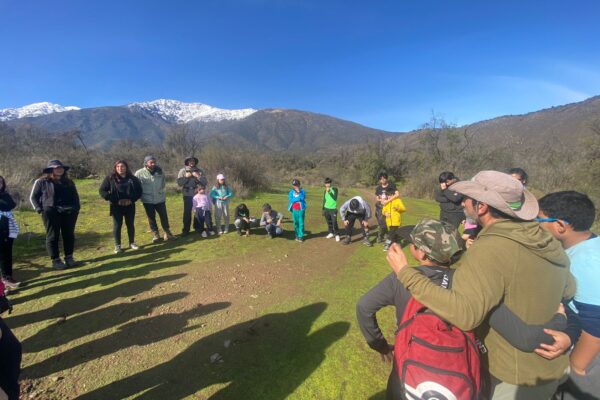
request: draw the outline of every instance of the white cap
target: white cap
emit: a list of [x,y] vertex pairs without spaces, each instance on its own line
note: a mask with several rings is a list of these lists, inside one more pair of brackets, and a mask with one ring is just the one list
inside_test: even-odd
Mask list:
[[216,178],[218,180],[225,179],[225,175],[223,174],[218,174]]

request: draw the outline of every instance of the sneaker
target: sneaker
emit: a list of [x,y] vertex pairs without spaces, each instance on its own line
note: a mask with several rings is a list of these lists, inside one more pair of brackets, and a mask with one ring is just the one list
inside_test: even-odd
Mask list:
[[208,234],[207,235],[207,231],[203,231],[201,234],[202,239],[203,238],[207,238]]
[[223,231],[223,234],[228,234],[229,232],[229,230],[227,229]]
[[330,239],[334,237],[334,234],[333,233],[330,233],[324,238],[329,239]]
[[385,237],[383,236],[379,236],[378,234],[376,241],[378,243],[383,243],[385,241]]
[[135,243],[130,243],[130,249],[134,250],[138,250],[139,248],[139,246]]
[[152,242],[155,243],[161,242],[160,241],[161,239],[158,231],[154,231],[153,234]]
[[65,258],[65,262],[68,268],[73,268],[79,266],[81,263],[74,260],[73,256],[66,256]]
[[52,260],[52,268],[56,270],[63,270],[67,268],[67,265],[59,258]]
[[268,233],[267,236],[268,239],[273,239],[274,237],[272,234]]
[[210,232],[209,230],[209,235],[212,236],[216,235],[215,234],[215,232],[211,230]]
[[16,281],[11,277],[13,276],[7,276],[3,278],[2,277],[2,281],[7,288],[10,289],[18,289],[20,284],[21,283]]
[[373,245],[369,240],[367,237],[365,237],[362,242],[365,245],[369,247],[373,247]]
[[182,231],[181,236],[183,237],[188,236],[190,232],[188,231]]
[[218,232],[218,235],[222,235],[223,233],[222,229],[221,231],[220,229]]
[[167,241],[171,240],[175,240],[175,238],[170,231],[165,231],[164,235],[163,236],[164,240]]
[[302,243],[304,242],[304,238],[303,237],[299,237],[295,239],[299,242]]
[[122,253],[123,251],[122,247],[120,246],[122,245],[115,245],[114,253],[117,254]]
[[339,235],[335,235],[335,241],[338,242],[340,241],[340,236]]
[[385,252],[387,252],[389,249],[391,245],[391,244],[386,243],[385,245],[384,243],[383,250]]
[[250,236],[250,230],[246,230],[245,236],[247,237]]
[[343,241],[342,244],[345,245],[349,245],[351,243],[351,239],[350,237],[346,237]]

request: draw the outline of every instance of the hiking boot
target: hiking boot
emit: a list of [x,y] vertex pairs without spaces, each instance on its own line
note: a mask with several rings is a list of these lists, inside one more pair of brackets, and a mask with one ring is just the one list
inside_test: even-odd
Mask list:
[[181,236],[183,237],[188,236],[190,232],[188,231],[182,231]]
[[334,237],[334,234],[333,233],[330,233],[324,238],[329,239],[330,239]]
[[130,249],[134,250],[138,250],[139,248],[139,246],[135,243],[130,243]]
[[56,270],[63,270],[67,268],[67,265],[59,258],[52,260],[52,268]]
[[7,276],[3,278],[2,277],[2,281],[7,288],[12,290],[17,289],[19,288],[20,282],[15,281],[12,277],[13,276]]
[[385,241],[385,237],[383,236],[378,235],[376,241],[378,243],[383,243]]
[[120,246],[122,245],[115,245],[114,253],[117,254],[122,253],[123,251],[122,247]]
[[385,245],[384,243],[383,250],[385,252],[387,252],[389,249],[391,245],[391,243],[386,243]]
[[165,241],[174,240],[175,240],[175,238],[170,231],[165,231],[163,237]]
[[160,242],[161,239],[158,231],[153,231],[152,234],[153,234],[152,243],[156,243]]
[[342,242],[343,245],[349,245],[351,243],[351,239],[350,237],[346,237]]
[[373,247],[373,245],[366,236],[364,239],[363,237],[362,243],[367,246],[369,247]]
[[74,259],[72,255],[70,256],[65,256],[65,262],[68,268],[73,268],[78,266],[82,264],[81,263],[74,260]]
[[202,231],[201,236],[203,238],[207,238],[207,235],[208,237],[207,231]]
[[340,236],[339,235],[335,235],[335,241],[338,242],[340,241]]
[[250,235],[250,230],[248,230],[250,229],[246,230],[245,235],[247,237],[251,236]]

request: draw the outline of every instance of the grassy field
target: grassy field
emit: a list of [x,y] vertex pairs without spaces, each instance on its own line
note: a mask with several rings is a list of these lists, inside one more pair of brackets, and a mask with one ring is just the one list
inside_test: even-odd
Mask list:
[[[57,399],[116,399],[127,398],[172,399],[192,398],[201,399],[381,399],[390,368],[366,345],[355,321],[355,305],[360,296],[390,272],[381,245],[368,248],[355,241],[349,247],[325,238],[326,224],[320,213],[321,188],[308,188],[307,242],[295,243],[289,213],[285,212],[287,188],[256,194],[245,202],[256,216],[262,203],[269,202],[286,216],[285,237],[268,240],[260,228],[248,239],[232,234],[204,239],[195,234],[175,241],[152,245],[142,207],[138,207],[136,222],[138,250],[114,256],[108,204],[97,196],[98,180],[77,181],[83,205],[77,227],[76,258],[86,262],[83,267],[58,272],[49,268],[40,216],[29,210],[16,214],[23,230],[15,246],[16,278],[24,282],[21,290],[11,295],[16,310],[5,319],[23,343],[23,389],[30,398]],[[405,198],[407,210],[402,224],[415,224],[421,217],[437,215],[435,203]],[[181,231],[182,202],[179,194],[171,194],[166,202],[174,234]],[[379,319],[387,336],[392,337],[395,325],[392,309],[383,311]],[[358,191],[341,192],[340,198],[347,199]]]

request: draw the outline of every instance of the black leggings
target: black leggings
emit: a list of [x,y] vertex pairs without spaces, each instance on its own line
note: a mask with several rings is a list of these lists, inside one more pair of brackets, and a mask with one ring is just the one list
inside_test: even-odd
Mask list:
[[0,340],[0,387],[7,395],[9,400],[19,400],[20,389],[18,381],[20,373],[20,369],[22,354],[21,344],[11,331],[4,321],[0,317],[0,329],[2,333]]
[[58,245],[60,236],[62,235],[64,251],[65,258],[66,257],[72,256],[74,251],[75,239],[74,231],[78,216],[78,212],[64,213],[58,213],[54,208],[43,210],[42,217],[46,230],[46,248],[51,259],[58,259],[60,256]]
[[356,214],[348,212],[346,216],[346,220],[350,223],[346,226],[346,235],[350,238],[352,235],[352,230],[354,225],[357,220],[359,221],[360,228],[362,228],[364,238],[365,237],[367,237],[368,232],[361,223],[366,220],[365,219],[365,214]]
[[4,237],[0,237],[0,268],[2,277],[11,277],[13,272],[13,259],[12,255],[13,245],[14,239],[9,237],[5,235]]
[[324,209],[324,214],[328,227],[328,232],[332,234],[337,235],[339,231],[339,229],[337,219],[337,210],[333,209]]
[[135,207],[135,203],[130,204],[132,205],[126,206],[121,206],[115,205],[112,207],[113,227],[113,234],[116,245],[121,245],[121,232],[124,219],[127,228],[129,243],[130,244],[135,242],[135,227],[134,223],[136,210]]

